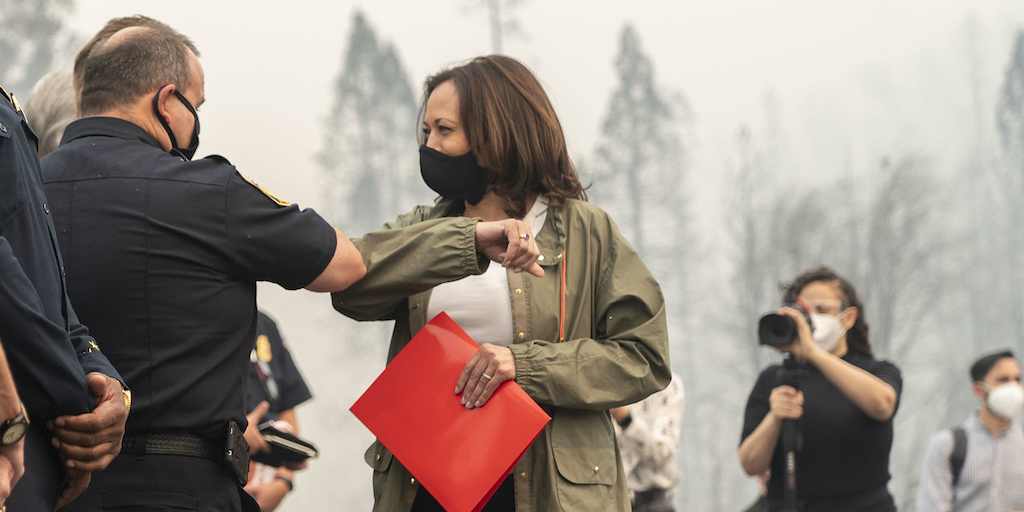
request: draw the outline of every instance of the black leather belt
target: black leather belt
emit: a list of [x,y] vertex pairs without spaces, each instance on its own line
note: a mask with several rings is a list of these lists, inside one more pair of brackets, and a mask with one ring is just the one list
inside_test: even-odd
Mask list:
[[156,454],[161,455],[179,455],[209,459],[224,464],[242,486],[246,485],[249,468],[249,447],[242,430],[235,421],[229,421],[223,439],[214,441],[186,432],[153,432],[125,435],[122,441],[121,453],[132,455]]
[[121,453],[136,455],[152,454],[171,455],[180,455],[205,458],[218,461],[222,460],[221,449],[216,442],[188,433],[153,433],[126,435],[122,441]]

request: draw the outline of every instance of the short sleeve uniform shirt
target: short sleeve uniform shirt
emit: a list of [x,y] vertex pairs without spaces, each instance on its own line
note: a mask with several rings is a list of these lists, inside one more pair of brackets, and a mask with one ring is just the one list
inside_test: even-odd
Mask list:
[[244,390],[256,322],[256,281],[271,281],[291,290],[307,286],[326,268],[336,249],[334,229],[313,211],[282,202],[252,183],[220,156],[188,161],[162,150],[155,139],[136,125],[120,119],[96,117],[78,120],[67,127],[60,148],[43,159],[44,182],[66,266],[69,295],[79,306],[79,316],[104,343],[104,352],[133,389],[133,406],[126,432],[189,431],[209,438],[220,436],[229,418],[244,426]]

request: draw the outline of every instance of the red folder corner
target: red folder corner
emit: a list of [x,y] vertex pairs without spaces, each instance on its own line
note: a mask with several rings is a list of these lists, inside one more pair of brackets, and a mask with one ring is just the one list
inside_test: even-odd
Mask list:
[[456,382],[466,363],[480,346],[442,311],[413,337],[350,409],[448,512],[479,512],[551,418],[513,381],[505,381],[482,407],[468,410],[460,403],[461,395],[453,394]]

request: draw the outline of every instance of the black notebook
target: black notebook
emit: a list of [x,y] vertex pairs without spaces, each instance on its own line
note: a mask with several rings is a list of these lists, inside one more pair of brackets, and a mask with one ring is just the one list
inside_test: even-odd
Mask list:
[[271,448],[270,452],[258,452],[252,455],[252,460],[277,468],[287,462],[300,462],[309,458],[315,458],[318,454],[316,447],[311,443],[292,434],[281,431],[268,422],[260,425],[258,429]]

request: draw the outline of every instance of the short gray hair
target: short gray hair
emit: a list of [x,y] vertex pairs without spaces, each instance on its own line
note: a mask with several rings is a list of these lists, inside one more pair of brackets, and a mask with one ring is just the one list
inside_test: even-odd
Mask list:
[[66,126],[77,118],[75,99],[75,91],[73,87],[72,73],[64,70],[54,70],[43,76],[32,89],[25,103],[24,108],[29,123],[38,138],[38,151],[40,159],[56,149],[59,144]]

